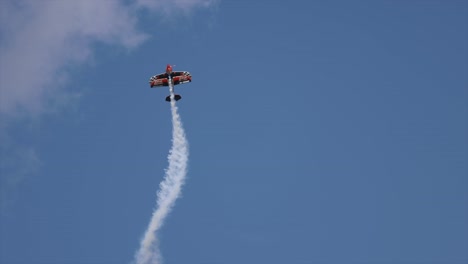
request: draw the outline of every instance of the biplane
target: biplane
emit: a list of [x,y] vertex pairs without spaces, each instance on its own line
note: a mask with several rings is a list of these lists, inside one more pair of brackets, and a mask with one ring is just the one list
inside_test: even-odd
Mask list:
[[[165,73],[158,74],[151,77],[149,82],[151,88],[156,88],[160,87],[169,86],[171,94],[174,92],[174,86],[177,85],[187,83],[192,81],[191,74],[186,71],[173,71],[172,66],[167,64]],[[181,96],[175,93],[174,98],[177,101],[181,99]],[[171,102],[171,97],[170,95],[166,97],[166,101]]]

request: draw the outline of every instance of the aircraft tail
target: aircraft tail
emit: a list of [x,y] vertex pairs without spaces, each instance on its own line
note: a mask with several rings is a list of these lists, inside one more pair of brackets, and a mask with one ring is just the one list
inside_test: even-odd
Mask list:
[[[177,101],[181,99],[181,96],[177,94],[174,94],[174,100]],[[169,96],[171,95],[167,96],[165,100],[168,102],[172,101],[171,100],[171,96]]]

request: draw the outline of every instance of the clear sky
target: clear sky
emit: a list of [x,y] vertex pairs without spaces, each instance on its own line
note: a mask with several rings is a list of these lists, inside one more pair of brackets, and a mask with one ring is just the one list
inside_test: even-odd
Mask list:
[[0,264],[102,264],[131,262],[154,209],[158,185],[164,177],[171,136],[170,107],[164,100],[169,90],[148,88],[149,77],[163,71],[168,63],[193,74],[193,82],[175,87],[182,99],[178,104],[190,146],[189,172],[181,196],[158,235],[165,264],[285,264],[399,263],[468,264],[468,58],[468,1],[459,0],[361,1],[191,0],[101,0],[97,1],[45,0],[0,0],[0,112],[1,168]]

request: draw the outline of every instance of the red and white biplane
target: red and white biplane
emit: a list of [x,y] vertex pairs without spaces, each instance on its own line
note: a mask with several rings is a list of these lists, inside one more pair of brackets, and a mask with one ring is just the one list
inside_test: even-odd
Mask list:
[[[151,88],[169,86],[172,95],[174,91],[174,87],[175,85],[187,83],[192,81],[191,74],[186,71],[173,71],[172,66],[168,64],[166,67],[166,72],[151,77],[149,82]],[[175,93],[174,98],[177,101],[181,99],[181,96]],[[166,101],[170,102],[170,95],[166,97]]]

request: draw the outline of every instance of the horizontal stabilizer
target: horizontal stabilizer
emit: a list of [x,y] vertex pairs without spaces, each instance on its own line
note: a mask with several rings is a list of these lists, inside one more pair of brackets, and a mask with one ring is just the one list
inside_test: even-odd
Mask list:
[[[175,101],[177,101],[181,99],[181,96],[177,94],[175,94],[174,97]],[[172,101],[171,100],[170,96],[171,95],[167,96],[165,100],[168,102]]]

